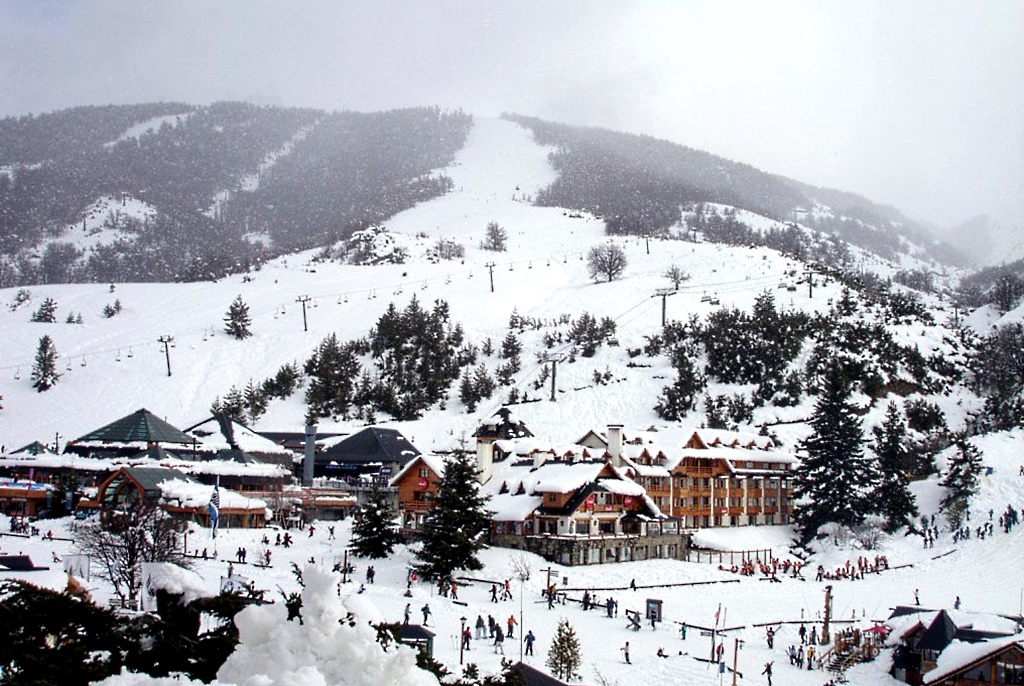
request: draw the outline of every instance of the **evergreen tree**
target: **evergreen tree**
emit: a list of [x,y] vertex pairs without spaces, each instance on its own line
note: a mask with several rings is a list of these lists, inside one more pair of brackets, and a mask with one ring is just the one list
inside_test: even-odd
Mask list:
[[305,363],[304,370],[310,378],[305,397],[309,418],[314,420],[319,417],[346,416],[353,401],[357,376],[360,372],[360,367],[352,345],[344,345],[339,342],[336,335],[331,333],[322,341],[315,352]]
[[455,569],[476,570],[482,569],[482,564],[477,557],[477,553],[486,547],[486,533],[490,519],[490,513],[486,508],[487,498],[480,494],[474,456],[458,452],[447,461],[433,506],[427,514],[424,522],[422,545],[415,553],[420,562],[415,567],[424,575],[436,578],[449,578]]
[[52,298],[46,298],[39,306],[36,311],[31,315],[31,322],[48,323],[52,323],[56,322],[56,318],[57,302]]
[[71,686],[84,686],[120,672],[127,654],[138,649],[125,622],[111,611],[97,606],[89,600],[52,590],[38,587],[20,580],[5,580],[0,587],[0,626],[4,639],[0,645],[0,679],[4,684],[59,684]]
[[522,345],[514,333],[510,331],[503,340],[501,347],[500,356],[505,359],[519,358],[519,356],[522,351]]
[[961,526],[969,508],[970,498],[978,491],[978,479],[982,470],[981,451],[968,441],[965,435],[959,434],[955,440],[956,451],[948,461],[946,474],[940,484],[948,490],[940,502],[940,509],[944,512],[951,527],[955,529]]
[[352,528],[351,548],[356,556],[375,559],[385,558],[391,555],[394,546],[399,539],[394,510],[392,509],[388,493],[380,487],[374,487],[369,493],[367,503],[360,508]]
[[223,414],[234,421],[245,424],[246,420],[246,400],[243,392],[236,387],[232,386],[228,393],[224,396],[223,400],[218,397],[214,401],[210,408],[212,414]]
[[696,406],[698,395],[703,392],[706,387],[706,379],[698,370],[693,361],[692,352],[687,346],[679,345],[674,348],[671,353],[672,363],[677,375],[676,381],[671,385],[664,388],[660,399],[654,408],[660,417],[669,421],[680,421]]
[[32,385],[39,393],[48,390],[54,386],[62,375],[57,372],[57,361],[58,355],[54,343],[47,334],[40,338],[31,375]]
[[895,404],[890,402],[882,426],[873,428],[874,440],[873,450],[877,456],[881,480],[874,494],[875,508],[884,518],[884,530],[891,534],[906,526],[911,526],[919,513],[908,486],[909,480],[907,476],[910,458],[906,444],[907,440],[907,428]]
[[849,399],[851,392],[849,381],[843,373],[841,365],[833,365],[824,371],[819,387],[819,398],[810,421],[813,433],[799,445],[804,455],[794,474],[794,500],[797,506],[794,515],[801,544],[806,544],[814,538],[820,526],[831,523],[851,527],[861,524],[871,508],[870,491],[872,472],[871,466],[863,456],[863,435],[861,421]]
[[250,379],[246,387],[243,392],[243,403],[248,425],[250,426],[256,422],[266,412],[268,405],[268,397],[262,385],[257,385]]
[[566,681],[578,678],[577,671],[581,663],[580,645],[575,631],[566,618],[561,618],[557,628],[548,653],[546,664],[556,678]]
[[248,337],[252,335],[250,330],[251,322],[248,305],[242,299],[240,294],[231,304],[225,318],[225,332],[235,338],[240,340]]

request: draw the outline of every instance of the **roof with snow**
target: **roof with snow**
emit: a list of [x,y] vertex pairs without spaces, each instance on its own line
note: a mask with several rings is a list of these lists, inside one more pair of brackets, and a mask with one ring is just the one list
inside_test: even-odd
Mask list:
[[420,454],[404,465],[390,480],[389,485],[393,486],[397,484],[407,472],[419,464],[422,464],[428,468],[440,478],[444,477],[446,462],[441,456],[428,454]]
[[189,444],[193,443],[193,438],[143,408],[135,412],[76,439],[75,443],[91,442],[114,443],[166,443]]
[[57,454],[47,446],[38,441],[36,441],[17,449],[10,453],[11,455],[26,454],[34,455],[51,454],[49,455]]
[[1024,640],[1018,635],[980,642],[953,641],[939,656],[935,668],[926,673],[923,678],[923,684],[932,684],[966,671],[988,660],[1005,651],[1015,651],[1024,656]]
[[530,437],[534,435],[526,426],[522,419],[518,418],[508,407],[502,407],[490,418],[483,421],[474,434],[477,438],[502,439],[508,439]]
[[203,452],[217,452],[229,449],[239,449],[248,453],[257,453],[291,455],[292,451],[277,442],[255,432],[224,414],[220,413],[185,429],[185,433],[193,437],[197,442],[197,450]]
[[342,464],[397,463],[403,466],[420,454],[419,450],[397,430],[378,427],[369,427],[356,433],[333,442],[324,442],[325,448],[316,455],[316,464],[338,463]]

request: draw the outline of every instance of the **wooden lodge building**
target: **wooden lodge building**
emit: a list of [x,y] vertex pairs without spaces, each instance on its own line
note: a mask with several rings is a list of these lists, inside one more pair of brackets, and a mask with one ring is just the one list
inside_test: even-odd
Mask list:
[[896,607],[885,624],[894,630],[889,635],[889,643],[894,647],[890,674],[898,680],[911,685],[976,686],[983,684],[1024,684],[1024,641],[1016,621],[996,615],[940,610],[930,610],[915,606]]
[[[701,527],[789,523],[792,513],[792,474],[795,458],[776,449],[770,438],[732,432],[697,430],[679,448],[658,447],[650,434],[624,434],[622,426],[610,426],[606,435],[590,431],[574,445],[554,446],[539,440],[505,407],[476,431],[476,453],[479,476],[494,512],[490,533],[491,544],[530,550],[558,563],[568,565],[657,558],[684,558],[688,532]],[[429,509],[444,471],[443,457],[419,455],[393,478],[404,533],[415,535]]]
[[[87,499],[79,502],[78,509],[85,511],[98,511],[101,516],[114,509],[128,505],[157,505],[176,520],[196,523],[204,527],[210,527],[209,504],[214,491],[213,487],[199,482],[174,468],[148,467],[125,467],[117,470],[101,483],[95,500]],[[263,528],[266,524],[266,503],[262,500],[246,497],[228,489],[219,488],[219,528]]]

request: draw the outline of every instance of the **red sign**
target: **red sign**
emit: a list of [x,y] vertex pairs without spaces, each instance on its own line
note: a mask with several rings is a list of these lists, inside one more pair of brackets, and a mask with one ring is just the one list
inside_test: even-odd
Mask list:
[[424,490],[428,488],[429,482],[427,478],[420,478],[418,482],[418,487],[420,490]]
[[633,499],[631,496],[625,496],[623,502],[623,503],[625,507],[629,507],[632,505]]
[[586,507],[590,509],[593,509],[595,505],[595,496],[592,494],[587,498],[586,503]]

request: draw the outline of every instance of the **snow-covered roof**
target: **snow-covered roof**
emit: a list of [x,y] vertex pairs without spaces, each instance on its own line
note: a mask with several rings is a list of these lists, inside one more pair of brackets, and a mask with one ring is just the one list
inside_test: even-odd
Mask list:
[[291,474],[288,470],[278,465],[260,463],[250,464],[229,460],[194,461],[181,459],[154,460],[130,458],[87,458],[68,453],[58,455],[51,454],[41,455],[24,454],[0,456],[0,466],[9,467],[27,467],[75,470],[97,472],[113,472],[123,467],[138,466],[161,466],[176,469],[185,473],[231,476],[248,476],[260,478],[282,478]]
[[954,673],[986,658],[1014,644],[1024,649],[1024,639],[1019,635],[973,643],[964,641],[955,640],[941,652],[936,662],[936,667],[925,674],[923,680],[924,685],[934,683]]
[[543,500],[541,496],[524,494],[518,495],[510,493],[500,493],[492,495],[486,507],[493,512],[492,521],[523,521],[541,505]]
[[406,464],[393,476],[389,482],[390,487],[396,485],[406,473],[415,466],[422,463],[432,471],[440,478],[444,476],[446,464],[443,457],[437,455],[427,454],[420,454]]
[[[243,425],[229,418],[224,418],[235,446],[244,451],[250,453],[277,454],[290,456],[293,452],[277,443],[260,435]],[[225,433],[225,428],[220,418],[213,416],[204,421],[185,429],[185,433],[195,438],[197,442],[196,449],[203,452],[218,452],[232,447]]]
[[[196,482],[179,479],[169,479],[159,483],[158,487],[161,492],[161,498],[164,504],[179,506],[185,508],[203,508],[209,504],[215,487]],[[266,508],[266,501],[247,497],[229,489],[219,488],[220,509],[262,510]]]

